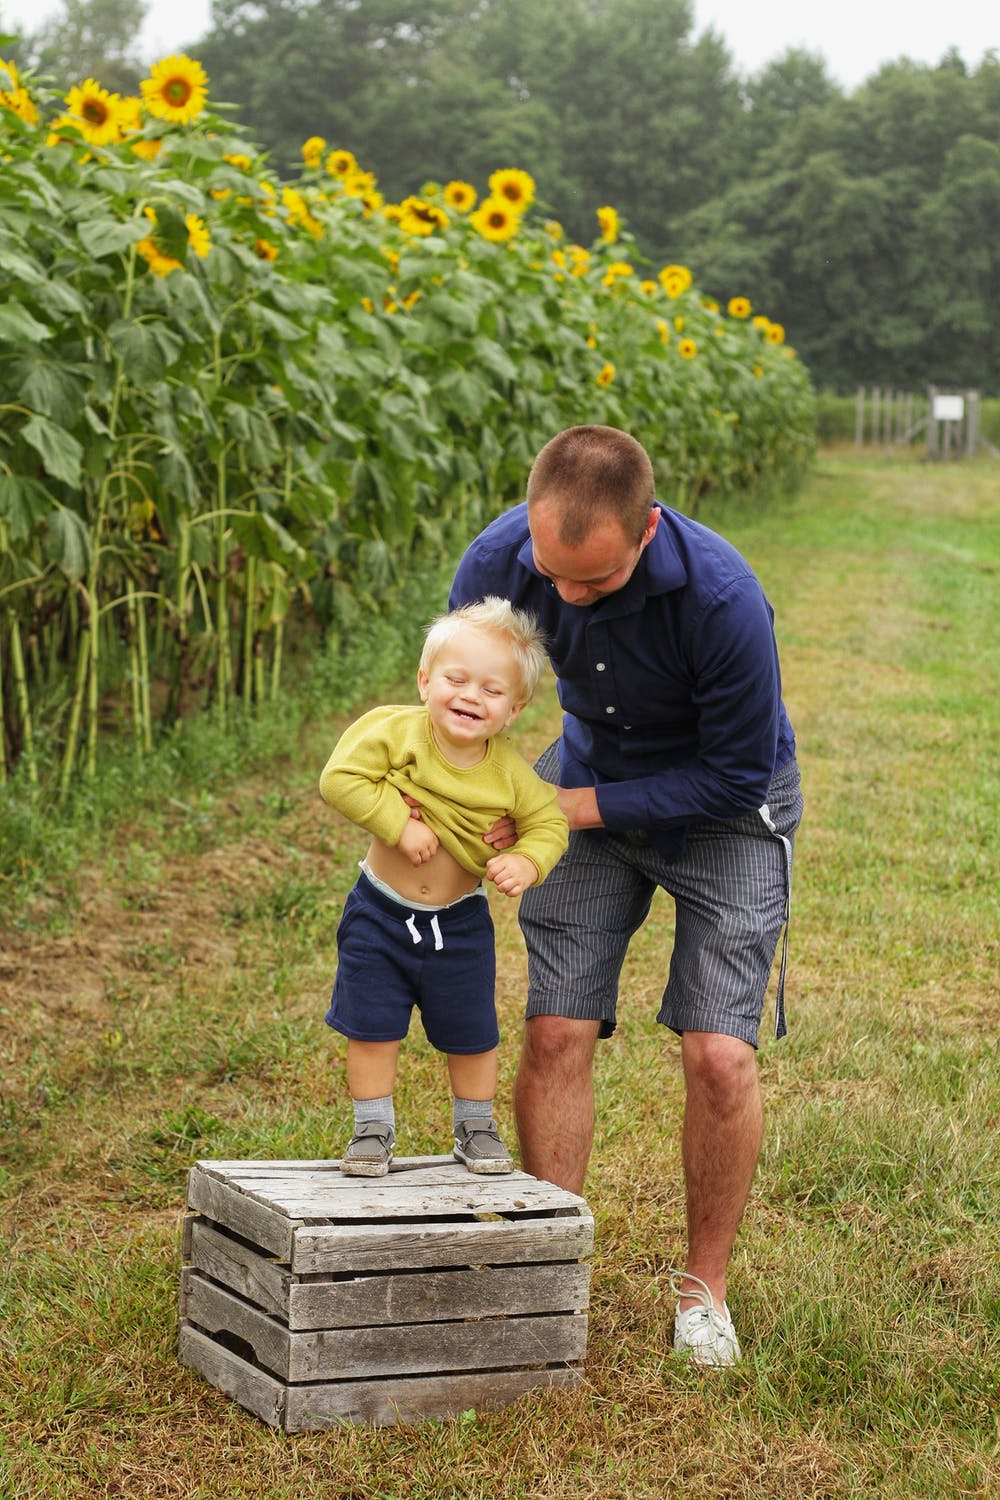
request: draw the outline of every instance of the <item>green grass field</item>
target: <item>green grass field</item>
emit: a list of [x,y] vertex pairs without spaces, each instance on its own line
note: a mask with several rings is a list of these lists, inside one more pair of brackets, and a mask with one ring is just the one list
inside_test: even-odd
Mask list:
[[[657,904],[625,967],[620,1030],[599,1056],[599,1128],[586,1193],[597,1223],[587,1379],[577,1391],[526,1396],[506,1411],[411,1427],[278,1435],[176,1363],[177,1301],[186,1170],[195,1158],[337,1155],[347,1119],[341,1044],[321,1023],[334,962],[334,930],[364,839],[320,804],[315,779],[343,719],[309,717],[297,747],[207,790],[194,778],[95,833],[67,832],[59,874],[50,852],[61,836],[54,811],[25,804],[15,830],[34,851],[31,900],[16,903],[0,939],[3,1268],[0,1274],[0,1496],[10,1500],[80,1496],[361,1500],[636,1497],[985,1497],[1000,1494],[1000,1090],[997,884],[1000,714],[1000,467],[825,456],[799,494],[767,510],[704,514],[753,561],[776,608],[789,710],[798,733],[807,810],[798,848],[788,987],[789,1037],[760,1049],[767,1141],[732,1267],[729,1296],[746,1355],[736,1370],[703,1375],[669,1355],[673,1310],[664,1273],[683,1251],[678,1042],[654,1024],[672,923],[669,902]],[[404,1153],[445,1150],[450,1106],[442,1064],[416,1033],[405,1048],[396,1105]],[[525,967],[513,907],[493,898],[500,948],[501,1118],[508,1127]],[[558,723],[549,694],[521,719],[524,753],[540,751]]]

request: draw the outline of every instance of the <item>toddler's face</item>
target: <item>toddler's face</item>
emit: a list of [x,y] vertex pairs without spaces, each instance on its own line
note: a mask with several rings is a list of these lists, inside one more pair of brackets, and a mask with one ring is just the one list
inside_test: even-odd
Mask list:
[[439,651],[427,672],[418,672],[419,695],[427,705],[436,739],[443,750],[471,749],[480,746],[512,722],[523,705],[518,667],[510,647],[499,636],[469,627],[458,632]]

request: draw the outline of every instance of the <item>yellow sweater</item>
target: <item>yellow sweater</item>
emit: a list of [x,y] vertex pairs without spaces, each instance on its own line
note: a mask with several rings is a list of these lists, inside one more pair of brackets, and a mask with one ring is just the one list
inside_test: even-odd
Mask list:
[[495,851],[483,841],[483,834],[505,813],[516,819],[518,838],[515,850],[531,859],[543,880],[568,846],[568,824],[558,805],[555,788],[541,780],[505,735],[488,740],[484,759],[470,769],[453,766],[437,748],[425,706],[394,706],[372,709],[343,732],[320,777],[322,798],[387,845],[397,845],[410,813],[402,794],[411,795],[420,805],[423,817],[441,843],[464,869],[481,877]]

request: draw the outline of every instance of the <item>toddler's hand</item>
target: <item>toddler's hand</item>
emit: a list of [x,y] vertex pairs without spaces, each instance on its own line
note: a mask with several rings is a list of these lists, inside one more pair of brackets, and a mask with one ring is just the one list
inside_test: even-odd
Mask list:
[[486,866],[486,875],[502,893],[510,897],[518,896],[538,880],[538,871],[533,862],[526,856],[514,853],[502,853],[489,860]]
[[427,824],[412,816],[407,822],[398,842],[398,846],[414,866],[419,866],[429,861],[438,850],[439,842],[437,837]]

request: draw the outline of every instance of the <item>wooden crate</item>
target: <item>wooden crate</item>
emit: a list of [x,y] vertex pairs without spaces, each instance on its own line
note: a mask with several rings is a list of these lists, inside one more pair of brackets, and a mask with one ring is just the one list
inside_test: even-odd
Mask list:
[[337,1161],[200,1161],[190,1170],[181,1291],[180,1360],[270,1425],[291,1431],[329,1427],[345,1421],[383,1425],[506,1405],[531,1388],[574,1385],[581,1380],[586,1343],[593,1219],[584,1199],[519,1171],[494,1177],[475,1175],[449,1157],[399,1158],[386,1178],[343,1177]]

